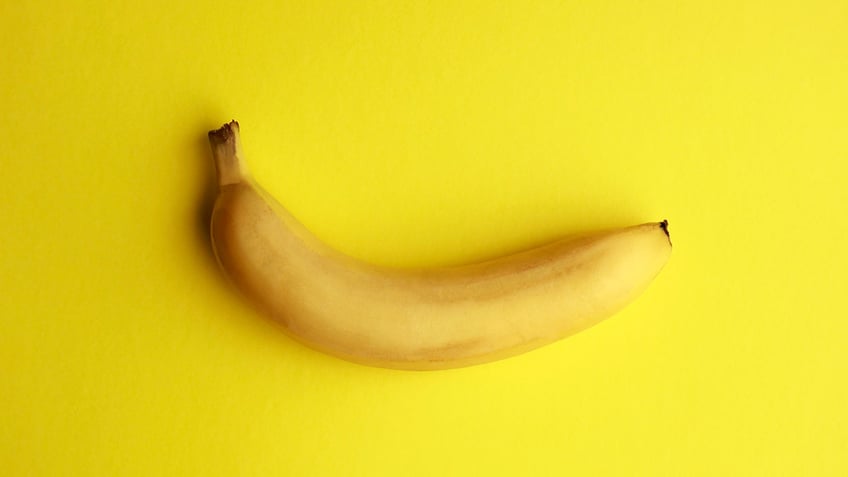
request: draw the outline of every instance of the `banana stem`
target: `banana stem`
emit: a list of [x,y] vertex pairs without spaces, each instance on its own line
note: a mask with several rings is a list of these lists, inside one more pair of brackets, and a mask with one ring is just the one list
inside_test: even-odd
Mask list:
[[249,172],[244,161],[239,132],[239,125],[237,121],[233,120],[218,129],[208,133],[214,159],[219,187],[242,182],[249,178]]

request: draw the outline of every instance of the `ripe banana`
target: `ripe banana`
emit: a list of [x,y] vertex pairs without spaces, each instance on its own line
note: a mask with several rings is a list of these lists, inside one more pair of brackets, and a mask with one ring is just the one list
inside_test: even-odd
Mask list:
[[420,370],[442,369],[473,365],[512,356],[545,345],[593,325],[617,312],[644,290],[669,259],[671,247],[666,221],[643,224],[575,239],[563,239],[541,247],[481,263],[439,269],[405,270],[380,267],[351,258],[323,244],[251,178],[243,157],[236,120],[208,133],[216,166],[219,189],[211,220],[212,242],[217,260],[229,279],[258,308],[283,325],[291,336],[311,347],[347,360],[377,367]]

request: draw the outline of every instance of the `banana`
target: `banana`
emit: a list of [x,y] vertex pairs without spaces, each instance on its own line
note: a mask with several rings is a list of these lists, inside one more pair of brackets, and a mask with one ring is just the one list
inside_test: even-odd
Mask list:
[[469,366],[513,356],[553,342],[591,326],[619,311],[647,287],[670,257],[671,245],[666,221],[643,224],[554,242],[540,247],[480,263],[436,269],[394,269],[369,264],[343,254],[321,242],[252,179],[245,163],[236,120],[208,133],[216,167],[219,189],[211,220],[211,237],[216,258],[231,282],[260,310],[281,324],[291,337],[315,349],[360,364],[396,369],[429,370]]

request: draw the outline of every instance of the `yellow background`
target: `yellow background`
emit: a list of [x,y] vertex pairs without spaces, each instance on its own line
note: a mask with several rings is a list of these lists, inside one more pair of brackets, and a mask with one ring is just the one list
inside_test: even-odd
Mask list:
[[[102,475],[350,475],[363,476],[506,475],[794,475],[848,475],[848,272],[848,1],[341,2],[293,2],[68,2],[4,1],[0,7],[1,203],[0,208],[0,473],[5,476]],[[359,367],[302,348],[252,311],[224,282],[209,248],[207,222],[215,187],[205,131],[238,118],[254,175],[318,235],[339,249],[369,261],[402,266],[460,263],[508,252],[577,231],[669,218],[675,247],[671,261],[646,294],[610,321],[547,348],[494,364],[446,372],[410,373]]]

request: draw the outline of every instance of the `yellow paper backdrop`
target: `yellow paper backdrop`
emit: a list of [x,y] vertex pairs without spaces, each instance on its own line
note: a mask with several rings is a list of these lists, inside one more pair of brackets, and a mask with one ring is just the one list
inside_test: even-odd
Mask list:
[[[0,213],[0,472],[3,476],[134,475],[434,476],[438,475],[805,476],[848,475],[848,251],[848,2],[492,1],[323,1],[219,2],[4,1],[0,7],[1,200]],[[671,262],[643,297],[608,322],[559,343],[508,361],[460,370],[426,373],[395,372],[348,364],[298,346],[244,304],[218,272],[207,237],[214,176],[204,133],[232,118],[239,119],[254,175],[320,237],[343,251],[373,262],[403,266],[461,263],[520,249],[568,233],[668,218],[675,246]]]

